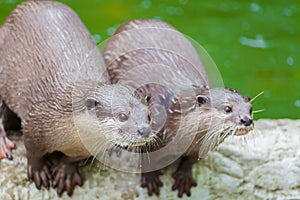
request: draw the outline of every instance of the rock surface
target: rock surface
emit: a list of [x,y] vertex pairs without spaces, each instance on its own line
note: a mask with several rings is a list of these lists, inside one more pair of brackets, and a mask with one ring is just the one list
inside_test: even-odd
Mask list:
[[[210,153],[203,161],[199,161],[195,166],[193,171],[196,179],[198,180],[198,186],[193,188],[191,197],[184,196],[184,199],[300,199],[300,120],[258,120],[255,125],[255,130],[247,136],[227,138],[215,151]],[[64,194],[61,199],[154,199],[177,199],[177,193],[170,190],[173,183],[171,175],[176,166],[173,165],[167,168],[161,178],[164,185],[161,189],[160,197],[148,197],[146,190],[140,187],[140,176],[137,174],[133,174],[121,172],[105,167],[100,163],[94,161],[93,165],[84,166],[81,169],[86,179],[84,186],[76,188],[71,198]],[[4,200],[19,199],[59,199],[54,189],[40,191],[35,188],[34,184],[27,181],[25,150],[21,137],[13,137],[12,140],[17,144],[18,148],[14,151],[14,161],[2,160],[0,163],[0,199]]]

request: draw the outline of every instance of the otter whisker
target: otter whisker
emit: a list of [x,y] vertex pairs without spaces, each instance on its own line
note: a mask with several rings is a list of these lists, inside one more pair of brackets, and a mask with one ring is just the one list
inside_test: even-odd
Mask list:
[[218,134],[214,134],[209,137],[211,139],[204,138],[202,145],[203,145],[205,151],[208,151],[213,148],[213,146],[217,145],[216,144],[216,142],[218,135]]
[[242,144],[246,146],[247,144],[248,146],[247,140],[245,136],[242,136]]
[[156,135],[158,134],[155,134],[150,142],[151,146],[152,144],[155,149],[159,148],[161,143],[161,139]]
[[83,161],[83,164],[86,165],[87,165],[88,162],[90,158],[89,156],[87,159],[86,157]]
[[[94,153],[92,155],[92,159],[89,166],[89,168],[90,170],[92,166],[94,162],[94,160],[95,160],[98,153]],[[94,148],[91,150],[94,152],[94,149],[98,148],[97,147],[94,143]]]
[[114,146],[111,146],[111,143],[107,141],[104,145],[99,142],[95,147],[95,156],[93,156],[92,163],[93,163],[96,158],[97,160],[97,155],[100,155],[100,152],[102,152],[101,158],[102,157],[104,161],[103,165],[104,163],[104,167],[105,165],[106,167],[108,156],[109,158],[107,150],[111,148],[114,148]]
[[200,148],[200,149],[199,153],[203,153],[205,152],[213,149],[225,139],[232,131],[232,129],[230,128],[225,129],[227,128],[220,129],[220,127],[223,123],[221,121],[221,123],[214,125],[216,126],[210,127],[210,128],[203,138],[202,146],[205,148]]
[[261,92],[255,96],[255,97],[250,100],[250,104],[251,103],[265,92],[263,91]]
[[229,135],[236,130],[233,129],[233,132],[231,128],[229,128],[222,134],[221,138],[221,142]]
[[147,150],[146,149],[147,160],[149,165],[151,162],[151,160],[149,155],[149,151]]
[[205,135],[205,139],[207,140],[211,140],[212,138],[212,136],[213,138],[215,134],[218,134],[220,127],[222,123],[218,123],[220,124],[214,124],[214,126],[208,127],[207,132]]
[[258,113],[266,111],[264,110],[266,109],[261,109],[259,110],[255,110],[251,113]]

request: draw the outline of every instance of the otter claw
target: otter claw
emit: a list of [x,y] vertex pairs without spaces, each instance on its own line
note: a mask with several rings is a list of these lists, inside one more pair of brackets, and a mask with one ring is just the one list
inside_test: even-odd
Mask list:
[[52,177],[49,169],[50,164],[45,161],[43,162],[37,165],[36,165],[29,163],[28,164],[28,178],[34,182],[37,189],[41,189],[42,185],[43,186],[47,189],[49,189],[50,184],[49,183]]
[[53,172],[54,177],[52,186],[55,188],[57,188],[57,193],[60,197],[62,195],[65,190],[70,197],[73,193],[73,192],[76,185],[82,186],[83,185],[83,181],[78,171],[74,165],[66,163],[61,163],[63,162],[59,163],[57,167],[56,166]]
[[172,190],[178,190],[178,197],[182,197],[185,192],[187,196],[190,196],[191,194],[191,188],[197,186],[197,184],[195,180],[192,176],[192,172],[190,171],[176,171],[176,172],[172,174],[172,176],[175,180],[175,181],[172,187]]
[[141,183],[141,187],[147,188],[148,194],[149,196],[153,196],[151,195],[156,194],[158,197],[159,195],[159,188],[163,186],[163,183],[160,181],[159,176],[160,175],[162,175],[163,174],[159,171],[154,171],[156,172],[152,172],[142,173]]

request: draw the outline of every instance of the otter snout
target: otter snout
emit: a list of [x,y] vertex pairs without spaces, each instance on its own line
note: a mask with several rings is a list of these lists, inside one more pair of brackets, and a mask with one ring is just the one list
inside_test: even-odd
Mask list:
[[145,138],[149,136],[151,132],[151,131],[150,127],[143,127],[138,130],[138,134],[139,134]]
[[250,126],[252,124],[253,120],[252,119],[248,117],[245,117],[241,119],[240,122],[242,125],[246,126]]

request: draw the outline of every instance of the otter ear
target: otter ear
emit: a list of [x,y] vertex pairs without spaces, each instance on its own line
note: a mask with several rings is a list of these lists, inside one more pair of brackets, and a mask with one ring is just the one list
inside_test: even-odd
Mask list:
[[245,100],[246,102],[250,102],[251,101],[251,97],[247,96],[246,95]]
[[198,95],[196,98],[198,105],[200,106],[208,102],[209,101],[208,97],[207,97],[203,95]]
[[85,105],[88,110],[92,110],[93,109],[97,106],[100,105],[100,101],[99,103],[96,99],[90,97],[85,100]]

